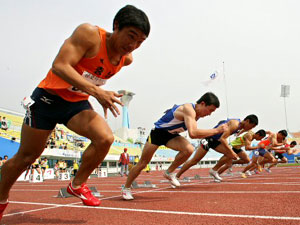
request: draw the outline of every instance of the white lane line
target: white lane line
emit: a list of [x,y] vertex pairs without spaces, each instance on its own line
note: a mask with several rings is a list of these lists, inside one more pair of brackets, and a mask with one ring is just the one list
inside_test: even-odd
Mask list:
[[155,190],[152,192],[167,193],[187,193],[204,194],[289,194],[293,193],[296,194],[300,193],[300,191],[155,191]]
[[[172,190],[168,191],[158,190],[150,190],[146,191],[132,192],[135,194],[147,192],[152,192],[171,193],[197,193],[202,194],[200,193],[215,194],[220,194],[218,193],[227,194],[277,194],[292,193],[296,194],[300,193],[300,191],[255,191],[190,191],[180,190],[180,188],[179,187],[178,191]],[[35,192],[56,192],[60,190],[37,190],[15,189],[17,190],[12,189],[11,191],[15,191],[18,192],[18,191],[22,192],[26,191],[27,193],[28,191]],[[103,193],[120,193],[120,191],[106,190],[101,190],[98,192]],[[116,196],[107,197],[107,198],[111,198],[120,197],[120,195]]]
[[[69,205],[55,204],[44,203],[24,202],[12,201],[9,203],[24,204],[40,205],[51,206],[46,209],[61,207],[78,208],[88,208],[104,210],[125,211],[135,212],[150,213],[166,214],[183,215],[201,216],[222,217],[244,218],[257,219],[264,219],[285,220],[299,220],[300,222],[300,217],[293,217],[271,216],[267,216],[251,215],[231,214],[209,213],[188,212],[184,211],[178,211],[156,210],[139,209],[125,208],[103,207],[102,207],[80,206],[67,204]],[[3,217],[8,216],[15,215],[21,213],[15,213],[13,214],[7,214]],[[30,210],[33,211],[38,211],[36,210]]]

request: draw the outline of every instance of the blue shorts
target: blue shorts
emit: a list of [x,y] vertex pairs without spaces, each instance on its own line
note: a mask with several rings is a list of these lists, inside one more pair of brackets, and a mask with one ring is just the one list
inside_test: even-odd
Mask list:
[[59,96],[51,94],[41,88],[36,88],[31,95],[31,99],[35,102],[27,109],[26,114],[24,119],[24,123],[34,128],[46,130],[50,130],[54,129],[57,123],[63,124],[66,126],[69,120],[75,115],[84,110],[92,110],[92,106],[90,104],[87,100],[76,102],[70,102],[63,99]]
[[262,148],[259,148],[257,151],[259,152],[259,156],[265,157],[264,156],[268,151]]

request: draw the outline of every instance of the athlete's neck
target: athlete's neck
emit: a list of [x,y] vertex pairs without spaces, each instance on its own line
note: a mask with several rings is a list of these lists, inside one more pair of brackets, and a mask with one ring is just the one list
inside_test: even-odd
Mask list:
[[120,53],[118,52],[116,47],[115,44],[115,39],[114,39],[112,34],[111,33],[107,33],[106,38],[106,47],[107,53],[110,63],[116,66],[119,64],[122,57]]

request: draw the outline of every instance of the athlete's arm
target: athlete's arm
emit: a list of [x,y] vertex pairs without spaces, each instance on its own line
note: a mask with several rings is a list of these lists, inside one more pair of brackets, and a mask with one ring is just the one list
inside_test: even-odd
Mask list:
[[104,110],[105,117],[107,117],[107,109],[109,109],[113,114],[115,116],[120,113],[117,107],[114,103],[122,105],[121,101],[117,98],[123,96],[111,91],[106,91],[99,87],[89,82],[82,77],[73,67],[84,57],[92,57],[96,55],[101,44],[99,35],[98,28],[89,24],[83,24],[78,26],[71,36],[71,37],[66,40],[62,46],[52,65],[52,71],[58,76],[70,84],[83,91],[90,95],[94,96],[99,102],[102,106]]
[[199,129],[197,128],[196,113],[194,109],[191,104],[184,104],[180,114],[180,112],[178,112],[177,116],[175,111],[175,117],[179,119],[181,118],[179,117],[183,117],[183,119],[187,128],[189,135],[192,139],[209,137],[219,133],[222,133],[228,127],[224,126],[221,126],[217,128],[211,129]]
[[257,146],[253,147],[251,145],[252,139],[252,135],[248,133],[247,134],[246,133],[244,137],[245,139],[245,149],[249,151],[254,150],[258,149],[257,148]]
[[231,154],[235,156],[235,158],[238,158],[236,153],[232,150],[227,141],[227,139],[234,131],[238,129],[239,123],[239,121],[235,120],[231,120],[227,123],[228,129],[224,132],[223,133],[219,140],[223,145],[226,149],[228,153],[230,152]]

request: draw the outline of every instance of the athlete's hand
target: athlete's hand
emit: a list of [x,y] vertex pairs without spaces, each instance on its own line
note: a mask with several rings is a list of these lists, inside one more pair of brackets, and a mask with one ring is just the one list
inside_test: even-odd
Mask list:
[[224,124],[220,125],[218,128],[217,126],[218,133],[224,133],[228,131],[228,129],[229,129],[227,124]]
[[119,110],[115,104],[116,103],[122,106],[123,106],[122,102],[117,98],[119,98],[123,96],[124,95],[111,91],[107,91],[103,90],[98,94],[100,95],[95,96],[98,101],[102,106],[104,111],[104,116],[106,120],[107,118],[107,109],[109,109],[116,118],[119,114],[120,116],[120,112]]

